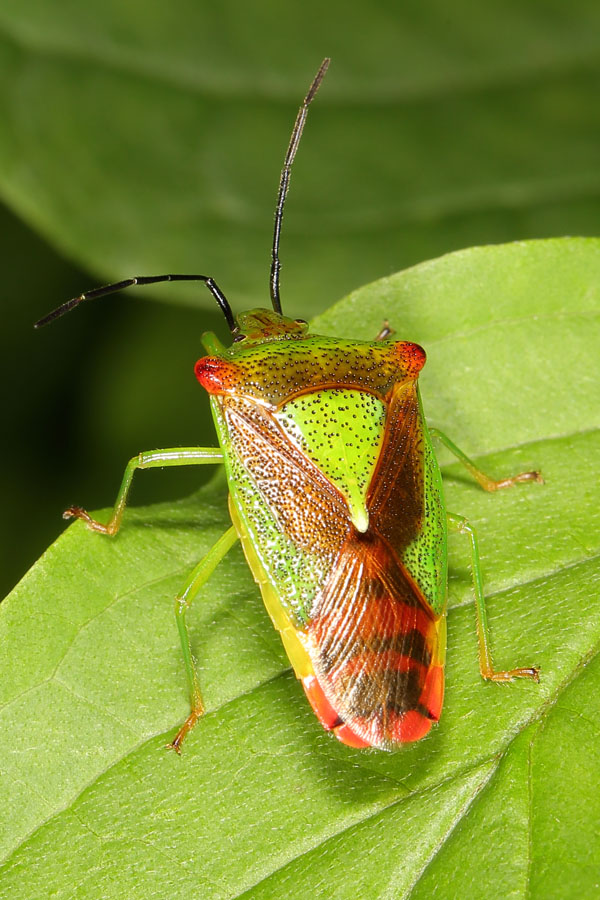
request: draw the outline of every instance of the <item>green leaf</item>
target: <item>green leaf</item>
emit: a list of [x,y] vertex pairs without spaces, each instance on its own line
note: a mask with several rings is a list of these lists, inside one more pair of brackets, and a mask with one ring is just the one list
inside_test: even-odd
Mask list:
[[[332,68],[313,108],[295,169],[282,246],[284,302],[297,315],[310,316],[356,285],[445,251],[477,243],[560,234],[595,233],[598,219],[600,125],[597,113],[600,36],[600,8],[595,0],[572,0],[568,7],[539,0],[522,3],[453,1],[451,15],[443,1],[398,4],[308,0],[300,4],[177,1],[129,0],[125,3],[30,0],[4,0],[0,7],[0,193],[7,202],[67,255],[105,279],[167,271],[204,272],[215,277],[235,306],[264,305],[277,180],[295,113],[321,58],[332,55]],[[182,286],[156,291],[162,296],[212,304],[207,292]]]
[[600,240],[567,239],[464,250],[369,285],[342,301],[313,324],[319,332],[370,338],[387,317],[402,338],[420,341],[429,352],[421,383],[427,415],[495,476],[540,467],[547,481],[486,496],[455,463],[445,465],[448,509],[468,516],[478,531],[497,665],[541,665],[541,684],[486,685],[479,677],[467,546],[452,538],[446,703],[441,722],[426,739],[392,754],[351,750],[323,731],[309,709],[237,546],[219,567],[189,615],[193,647],[199,657],[207,714],[190,735],[180,759],[164,748],[187,713],[185,678],[170,604],[187,572],[229,524],[222,475],[186,501],[128,510],[121,533],[112,541],[75,523],[47,552],[0,608],[0,779],[2,783],[0,897],[113,898],[183,897],[314,898],[561,898],[595,896],[599,877],[600,758],[597,723],[600,716],[600,581],[597,488],[600,448],[597,371],[600,336]]

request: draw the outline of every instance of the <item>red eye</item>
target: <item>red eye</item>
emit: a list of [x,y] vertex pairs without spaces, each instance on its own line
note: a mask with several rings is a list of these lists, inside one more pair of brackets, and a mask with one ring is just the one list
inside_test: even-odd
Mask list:
[[396,350],[406,370],[406,374],[410,377],[416,377],[426,362],[426,355],[425,351],[420,345],[410,342],[396,342],[395,345]]
[[197,361],[194,371],[197,378],[200,383],[209,393],[214,394],[225,393],[235,385],[237,368],[225,360],[218,357],[204,357]]

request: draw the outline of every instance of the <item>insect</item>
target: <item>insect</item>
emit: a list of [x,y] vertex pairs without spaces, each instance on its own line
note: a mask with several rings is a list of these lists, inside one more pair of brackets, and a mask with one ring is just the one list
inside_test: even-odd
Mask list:
[[81,507],[70,507],[63,516],[82,519],[94,531],[114,536],[119,530],[135,470],[168,466],[225,464],[232,524],[191,573],[176,600],[176,613],[191,701],[191,712],[170,745],[177,751],[204,710],[186,623],[186,611],[220,561],[238,540],[292,665],[321,724],[347,746],[388,750],[425,736],[440,717],[444,693],[445,611],[447,584],[447,532],[449,527],[469,537],[476,607],[481,677],[502,682],[518,677],[539,680],[536,666],[496,671],[492,662],[476,535],[465,518],[446,512],[433,439],[439,439],[463,464],[485,490],[492,491],[526,481],[542,481],[539,472],[526,472],[496,482],[484,474],[442,433],[428,428],[422,410],[417,380],[426,354],[416,343],[391,340],[388,324],[372,342],[311,335],[306,322],[284,316],[281,311],[279,241],[291,170],[310,105],[329,66],[324,59],[299,110],[283,165],[277,200],[270,275],[271,310],[258,308],[235,315],[213,278],[203,275],[164,275],[133,278],[83,293],[36,323],[41,327],[84,301],[134,286],[169,281],[203,281],[223,312],[234,341],[228,349],[210,332],[201,339],[207,354],[196,363],[195,375],[209,395],[220,448],[173,448],[140,453],[129,462],[109,522],[97,522]]

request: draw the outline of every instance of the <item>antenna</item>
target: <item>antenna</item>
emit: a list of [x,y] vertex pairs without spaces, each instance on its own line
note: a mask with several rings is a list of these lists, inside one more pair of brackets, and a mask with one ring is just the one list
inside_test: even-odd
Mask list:
[[167,274],[156,276],[138,276],[87,291],[71,299],[36,322],[34,327],[39,328],[48,324],[71,310],[84,301],[101,297],[123,290],[136,285],[146,285],[164,282],[187,281],[201,281],[205,284],[217,302],[227,321],[228,326],[232,334],[236,336],[238,329],[230,305],[226,298],[212,277],[201,275]]
[[281,173],[275,213],[275,220],[272,249],[272,260],[270,274],[270,292],[273,309],[277,314],[282,314],[279,285],[279,279],[281,264],[279,257],[279,246],[284,206],[289,186],[291,169],[302,134],[308,111],[309,106],[317,92],[330,64],[330,58],[325,58],[320,67],[297,114]]
[[[281,174],[275,214],[275,220],[272,249],[272,261],[270,275],[270,291],[273,308],[278,314],[282,313],[279,288],[279,277],[281,266],[279,258],[279,246],[284,206],[288,190],[292,166],[302,134],[309,107],[329,67],[330,59],[325,58],[313,80],[300,108],[295,121]],[[238,336],[239,330],[228,301],[212,277],[203,275],[166,274],[155,276],[137,276],[87,291],[69,300],[36,322],[34,328],[43,327],[73,309],[84,301],[98,298],[115,293],[136,285],[146,285],[164,282],[189,281],[203,282],[211,293],[225,316],[229,328],[234,337]]]

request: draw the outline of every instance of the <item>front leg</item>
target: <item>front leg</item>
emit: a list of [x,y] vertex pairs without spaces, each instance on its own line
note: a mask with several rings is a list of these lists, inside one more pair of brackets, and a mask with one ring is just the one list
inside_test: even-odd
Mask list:
[[142,469],[175,466],[198,465],[214,463],[222,463],[223,457],[221,450],[217,448],[207,448],[190,447],[186,448],[170,448],[159,450],[143,452],[132,458],[127,465],[118,495],[108,522],[104,524],[94,519],[82,508],[77,506],[69,507],[63,514],[64,519],[79,518],[86,522],[90,529],[104,534],[113,535],[117,533],[120,527],[128,496],[134,474],[137,469]]

